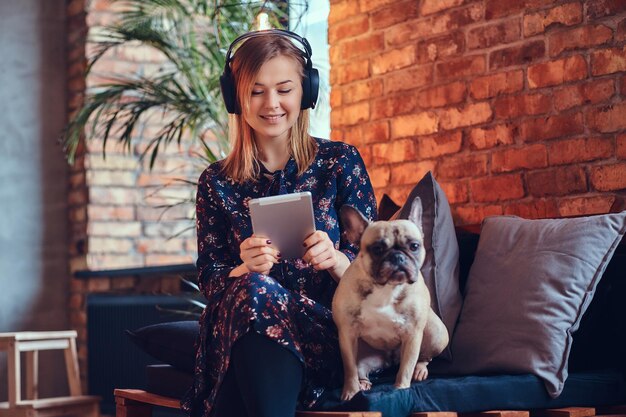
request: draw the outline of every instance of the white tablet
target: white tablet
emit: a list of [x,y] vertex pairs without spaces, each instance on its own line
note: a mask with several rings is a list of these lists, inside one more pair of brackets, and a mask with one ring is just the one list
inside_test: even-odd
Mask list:
[[249,200],[249,208],[254,234],[268,237],[272,242],[272,246],[279,250],[282,258],[301,258],[307,249],[303,245],[304,240],[315,231],[315,225],[311,192],[302,192],[254,199]]

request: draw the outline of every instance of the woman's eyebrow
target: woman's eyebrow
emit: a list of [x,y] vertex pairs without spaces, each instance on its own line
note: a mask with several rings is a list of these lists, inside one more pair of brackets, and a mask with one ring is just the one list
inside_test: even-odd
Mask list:
[[[291,80],[286,80],[278,83],[275,85],[282,85],[287,83],[294,82]],[[264,87],[265,85],[261,83],[257,82],[255,82],[255,86],[259,86]]]

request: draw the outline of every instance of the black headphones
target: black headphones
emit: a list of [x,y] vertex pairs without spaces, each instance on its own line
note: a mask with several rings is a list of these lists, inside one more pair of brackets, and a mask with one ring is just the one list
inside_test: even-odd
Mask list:
[[222,95],[228,113],[233,114],[241,114],[241,110],[237,103],[237,95],[235,83],[230,66],[232,59],[232,49],[239,43],[247,39],[255,37],[264,36],[267,34],[278,34],[298,41],[305,48],[302,52],[302,56],[305,60],[304,75],[302,81],[302,86],[303,92],[301,104],[301,109],[315,108],[318,97],[319,89],[319,75],[318,70],[312,67],[312,50],[308,40],[290,31],[278,29],[269,29],[246,33],[236,38],[231,44],[227,52],[224,70],[220,78],[220,83]]

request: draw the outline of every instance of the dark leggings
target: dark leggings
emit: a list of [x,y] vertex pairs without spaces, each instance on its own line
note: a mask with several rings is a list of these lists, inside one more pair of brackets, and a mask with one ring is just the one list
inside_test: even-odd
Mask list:
[[229,367],[216,398],[213,415],[219,417],[294,417],[297,399],[301,386],[303,370],[301,363],[293,353],[268,338],[251,330],[235,342],[231,351],[231,358]]

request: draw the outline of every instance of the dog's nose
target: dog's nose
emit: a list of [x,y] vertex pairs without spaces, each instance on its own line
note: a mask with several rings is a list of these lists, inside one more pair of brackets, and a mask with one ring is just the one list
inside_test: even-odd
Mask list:
[[406,262],[406,258],[402,252],[393,252],[389,257],[389,261],[395,265],[402,265]]

